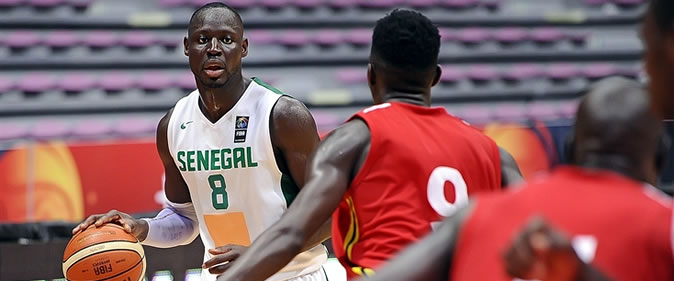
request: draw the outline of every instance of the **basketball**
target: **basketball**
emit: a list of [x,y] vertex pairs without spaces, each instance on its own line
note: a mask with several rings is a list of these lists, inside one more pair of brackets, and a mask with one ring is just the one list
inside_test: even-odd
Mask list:
[[72,281],[85,280],[128,281],[143,280],[146,267],[145,255],[142,246],[135,237],[128,233],[120,226],[113,224],[106,224],[98,228],[93,226],[73,236],[65,248],[62,267],[65,278]]

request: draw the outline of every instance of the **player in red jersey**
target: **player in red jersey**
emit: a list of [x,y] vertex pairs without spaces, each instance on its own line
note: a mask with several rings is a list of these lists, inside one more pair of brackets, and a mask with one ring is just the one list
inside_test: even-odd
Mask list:
[[310,162],[306,187],[278,223],[257,238],[248,252],[256,254],[244,254],[218,280],[263,280],[283,266],[300,250],[301,246],[336,209],[333,220],[333,243],[338,257],[347,270],[349,278],[359,274],[366,275],[401,249],[429,232],[437,221],[453,213],[457,205],[466,204],[468,193],[499,190],[502,184],[522,179],[518,169],[511,157],[502,152],[495,143],[476,129],[459,119],[448,114],[444,108],[430,108],[430,89],[438,82],[441,71],[437,64],[440,41],[437,27],[420,13],[407,10],[395,10],[378,21],[374,30],[368,75],[369,84],[375,105],[358,113],[345,124],[333,132],[321,143]]
[[[658,170],[663,166],[667,148],[661,124],[648,110],[648,99],[637,83],[618,77],[599,82],[581,102],[577,116],[573,149],[574,166],[560,167],[547,176],[505,193],[478,197],[473,204],[459,212],[421,242],[407,250],[375,275],[370,281],[499,280],[514,280],[507,273],[503,255],[518,230],[534,215],[541,215],[555,227],[561,229],[572,237],[572,244],[579,258],[615,280],[674,280],[674,257],[672,225],[672,201],[651,185],[657,182]],[[510,271],[524,278],[552,278],[547,280],[602,280],[591,267],[564,257],[556,261],[570,261],[569,264],[556,264],[559,268],[540,263],[517,264],[517,261],[527,261],[526,255],[542,253],[526,250],[527,247],[518,247],[506,254]],[[526,243],[544,247],[551,239],[537,239]],[[564,255],[564,251],[554,251],[555,255]]]

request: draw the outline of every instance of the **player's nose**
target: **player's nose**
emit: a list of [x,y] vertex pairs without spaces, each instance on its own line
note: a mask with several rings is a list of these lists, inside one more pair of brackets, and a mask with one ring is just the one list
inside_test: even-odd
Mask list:
[[219,40],[215,37],[213,37],[207,49],[207,52],[209,56],[218,56],[222,55],[222,48],[221,48]]

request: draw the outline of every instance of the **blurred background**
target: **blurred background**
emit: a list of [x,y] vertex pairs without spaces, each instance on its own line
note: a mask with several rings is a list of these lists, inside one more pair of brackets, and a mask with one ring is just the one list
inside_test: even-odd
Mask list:
[[[196,88],[181,44],[192,12],[208,0],[0,0],[0,280],[54,279],[61,277],[60,260],[72,225],[89,215],[115,209],[138,215],[152,215],[163,206],[163,170],[153,143],[158,120],[177,100]],[[373,23],[396,6],[419,10],[439,25],[443,41],[439,57],[444,71],[440,83],[433,90],[433,103],[479,127],[513,155],[528,179],[562,162],[563,141],[569,130],[579,97],[591,82],[615,74],[642,80],[641,45],[637,26],[646,7],[646,0],[223,0],[240,11],[250,45],[243,67],[244,75],[255,76],[304,102],[309,107],[322,134],[329,132],[358,110],[372,104],[365,76]],[[189,246],[167,250],[147,249],[149,280],[191,280],[198,277],[198,270],[186,270],[200,265],[203,247],[199,240]],[[659,187],[671,194],[674,174],[669,166]]]

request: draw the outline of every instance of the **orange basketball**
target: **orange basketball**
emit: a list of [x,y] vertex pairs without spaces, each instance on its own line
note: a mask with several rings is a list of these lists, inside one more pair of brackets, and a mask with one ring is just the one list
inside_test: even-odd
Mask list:
[[135,237],[128,233],[120,226],[113,224],[106,224],[98,228],[93,226],[73,236],[65,248],[62,267],[65,278],[72,281],[87,280],[126,281],[138,281],[144,279],[146,264],[144,252],[142,246]]

